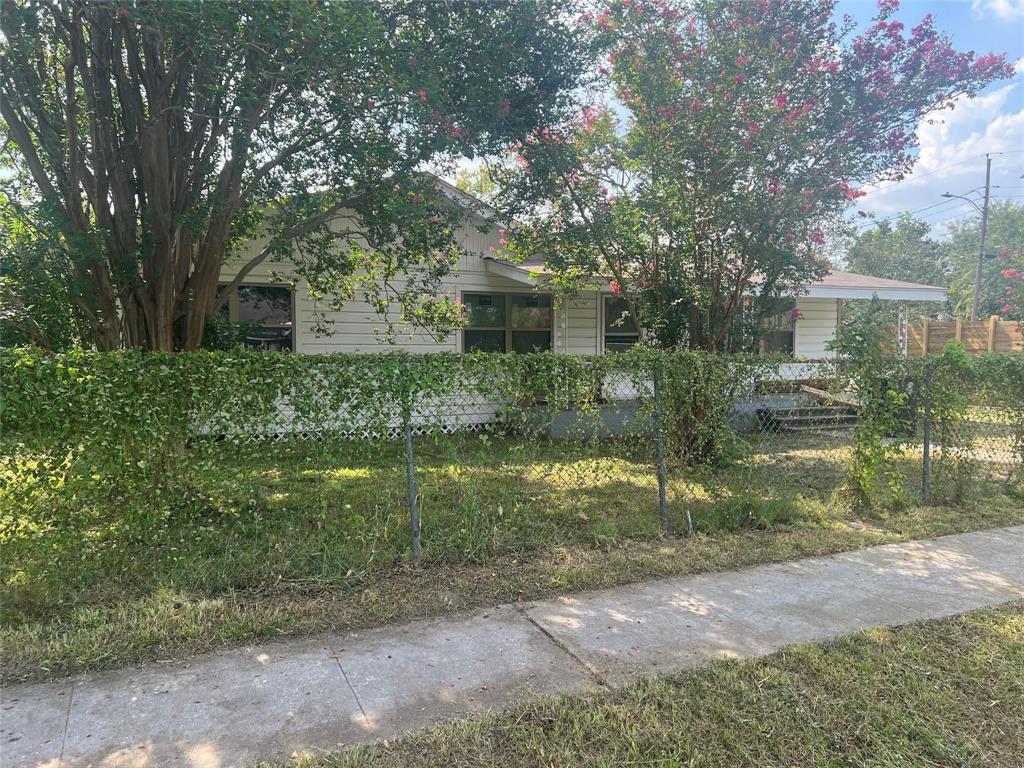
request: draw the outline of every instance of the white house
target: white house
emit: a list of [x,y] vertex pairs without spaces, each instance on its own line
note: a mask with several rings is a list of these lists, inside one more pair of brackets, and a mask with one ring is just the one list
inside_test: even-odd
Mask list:
[[[467,252],[455,272],[446,278],[445,290],[462,301],[468,309],[469,327],[440,341],[417,329],[399,335],[393,348],[418,352],[511,351],[550,350],[558,354],[591,355],[620,349],[637,341],[636,331],[627,324],[617,322],[624,305],[613,293],[597,290],[578,295],[558,307],[546,290],[543,266],[511,263],[494,257],[499,239],[496,226],[482,232],[487,221],[475,212],[483,205],[442,181],[441,192],[469,209],[468,219],[457,235]],[[386,349],[377,330],[385,324],[366,302],[352,300],[335,312],[319,309],[300,283],[295,293],[274,279],[274,275],[290,275],[291,264],[265,261],[254,269],[227,303],[230,319],[260,325],[249,342],[254,346],[309,354],[339,352],[372,352]],[[787,312],[776,317],[764,343],[770,350],[791,352],[795,360],[819,361],[833,355],[826,347],[835,336],[844,301],[878,298],[895,302],[944,301],[947,293],[944,288],[834,271],[793,298],[798,312]],[[318,336],[313,329],[317,311],[326,317],[333,330],[332,336]],[[222,268],[222,279],[228,281],[251,254],[243,252],[237,261]]]

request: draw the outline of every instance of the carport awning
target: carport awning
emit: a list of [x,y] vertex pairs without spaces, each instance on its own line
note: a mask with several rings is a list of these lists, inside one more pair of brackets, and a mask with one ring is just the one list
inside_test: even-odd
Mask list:
[[921,301],[944,302],[947,298],[947,288],[837,271],[833,271],[820,280],[810,284],[799,294],[814,298],[824,298],[854,300],[864,299],[869,300],[875,296],[882,300],[905,301]]
[[[809,284],[802,290],[793,294],[815,298],[858,300],[869,300],[875,296],[882,300],[903,301],[921,301],[944,302],[947,298],[947,288],[837,271],[833,271],[820,280]],[[484,261],[486,272],[530,286],[540,285],[551,272],[543,263],[515,263],[487,256]],[[608,290],[607,283],[595,285],[595,290]]]

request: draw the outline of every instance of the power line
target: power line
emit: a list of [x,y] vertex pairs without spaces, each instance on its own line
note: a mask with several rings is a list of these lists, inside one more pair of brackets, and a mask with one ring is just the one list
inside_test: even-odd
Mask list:
[[918,209],[911,211],[905,211],[886,217],[879,219],[873,219],[868,222],[864,222],[860,229],[867,229],[883,222],[898,219],[906,215],[914,216],[916,214],[936,208],[953,204],[959,207],[965,205],[963,202],[957,203],[953,200],[944,200],[937,203]]

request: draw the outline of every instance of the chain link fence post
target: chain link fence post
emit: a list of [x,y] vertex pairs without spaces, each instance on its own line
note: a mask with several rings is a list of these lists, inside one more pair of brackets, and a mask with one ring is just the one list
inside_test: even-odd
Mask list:
[[924,383],[924,393],[922,436],[922,502],[927,505],[930,495],[931,447],[931,408],[932,402],[933,368],[931,361],[925,364]]
[[404,435],[409,513],[412,538],[413,567],[419,568],[421,555],[420,522],[418,510],[418,498],[416,478],[416,467],[413,447],[412,412],[413,389],[410,370],[407,360],[402,367],[402,376],[404,380],[399,384],[404,395],[402,405],[402,426]]
[[659,500],[659,513],[660,531],[663,538],[669,535],[668,505],[667,496],[667,473],[665,443],[664,416],[662,400],[661,371],[662,362],[660,354],[656,357],[653,381],[653,394],[655,401],[655,436],[657,459],[657,473]]

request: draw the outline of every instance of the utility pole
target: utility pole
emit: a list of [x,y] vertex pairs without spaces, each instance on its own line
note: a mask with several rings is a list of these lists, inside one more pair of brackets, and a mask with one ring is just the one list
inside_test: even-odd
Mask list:
[[986,175],[984,199],[982,213],[978,261],[976,271],[974,292],[972,300],[971,321],[978,321],[980,299],[982,287],[983,267],[986,241],[990,194],[990,182],[992,158],[990,153],[986,153]]

